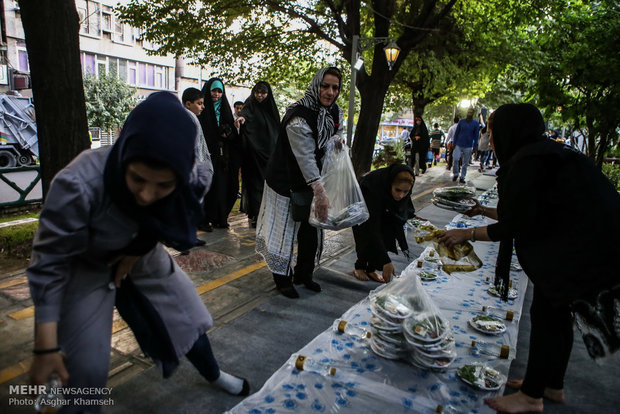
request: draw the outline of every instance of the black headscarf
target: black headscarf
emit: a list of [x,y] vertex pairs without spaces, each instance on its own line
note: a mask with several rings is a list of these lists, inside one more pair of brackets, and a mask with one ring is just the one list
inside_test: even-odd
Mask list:
[[[220,78],[214,77],[207,81],[204,85],[202,92],[204,95],[204,102],[205,108],[198,117],[200,121],[207,144],[211,155],[217,157],[220,152],[219,143],[223,138],[220,134],[225,133],[228,139],[232,139],[236,131],[233,126],[234,119],[230,105],[227,99],[224,84]],[[211,98],[211,85],[215,82],[221,82],[222,95],[219,101],[219,123],[216,115],[216,109],[214,103]]]
[[[507,190],[502,187],[502,176],[510,167],[510,161],[519,150],[528,145],[544,140],[545,126],[543,118],[540,112],[534,105],[521,103],[522,104],[506,104],[499,107],[492,115],[490,126],[492,133],[494,151],[501,166],[498,172],[498,192],[501,203],[502,194]],[[510,263],[512,259],[512,252],[514,242],[512,238],[501,239],[495,271],[495,286],[502,286],[501,293],[504,300],[508,298]]]
[[[279,131],[280,121],[279,113],[277,107],[270,85],[264,81],[259,81],[253,88],[250,97],[245,101],[241,116],[245,118],[246,122],[242,127],[242,133],[248,144],[263,160],[267,160],[271,154],[276,143]],[[261,102],[256,99],[254,95],[257,90],[266,90],[268,94],[266,98]]]
[[404,171],[409,173],[415,181],[415,176],[411,167],[405,164],[393,164],[393,165],[375,170],[367,174],[360,179],[360,186],[365,196],[369,195],[380,200],[383,211],[380,213],[387,213],[390,217],[392,223],[384,223],[384,225],[391,225],[391,234],[397,235],[397,239],[402,251],[408,250],[407,243],[403,231],[403,226],[408,219],[415,217],[415,210],[411,199],[412,187],[404,198],[398,201],[393,198],[392,193],[392,186],[396,177],[399,173]]
[[[104,185],[112,200],[121,210],[139,223],[138,237],[121,252],[128,254],[144,254],[160,241],[179,250],[184,250],[193,246],[196,239],[196,227],[202,216],[200,197],[204,190],[198,183],[190,184],[190,174],[194,164],[196,128],[188,112],[174,95],[167,92],[158,92],[152,94],[132,111],[127,118],[118,139],[109,154],[104,171]],[[140,206],[135,202],[135,198],[126,185],[125,174],[127,165],[134,160],[152,161],[168,167],[175,173],[177,180],[175,190],[169,195],[146,207]]]
[[493,112],[491,130],[492,128],[494,150],[500,164],[502,166],[509,161],[516,152],[526,145],[545,139],[544,135],[545,131],[545,125],[544,120],[540,112],[534,105],[522,103],[520,104],[507,104],[500,106],[497,110]]

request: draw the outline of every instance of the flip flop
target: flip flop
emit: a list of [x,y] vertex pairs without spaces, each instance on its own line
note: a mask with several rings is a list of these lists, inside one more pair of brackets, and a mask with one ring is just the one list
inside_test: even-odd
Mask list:
[[378,274],[374,272],[369,272],[371,273],[367,273],[368,277],[373,280],[380,283],[386,283],[386,282],[381,275],[378,275]]
[[355,278],[361,281],[369,281],[370,279],[365,271],[361,269],[354,269],[353,274]]

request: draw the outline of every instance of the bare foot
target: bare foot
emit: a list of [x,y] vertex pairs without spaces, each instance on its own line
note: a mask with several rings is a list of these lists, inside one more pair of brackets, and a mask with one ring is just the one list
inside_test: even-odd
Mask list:
[[543,412],[543,402],[542,398],[533,398],[526,395],[519,391],[517,393],[505,396],[485,399],[484,402],[491,408],[499,412],[512,413]]
[[[564,403],[564,394],[562,389],[553,389],[548,387],[544,389],[543,397],[557,403]],[[517,379],[515,380],[508,380],[506,384],[509,388],[520,390],[523,383],[523,379]]]
[[361,281],[369,281],[370,279],[365,271],[361,269],[354,269],[353,274],[355,278]]
[[383,276],[379,275],[375,272],[372,272],[368,273],[369,278],[370,278],[375,281],[381,283],[385,283]]

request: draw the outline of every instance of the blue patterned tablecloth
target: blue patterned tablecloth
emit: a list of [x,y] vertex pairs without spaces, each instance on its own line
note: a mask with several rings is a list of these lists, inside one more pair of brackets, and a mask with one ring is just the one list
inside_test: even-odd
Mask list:
[[[457,368],[469,363],[484,363],[507,376],[511,361],[474,352],[471,340],[508,345],[514,350],[517,344],[518,320],[506,322],[507,328],[502,335],[489,335],[478,332],[468,325],[468,321],[482,310],[482,306],[490,306],[513,311],[520,316],[528,280],[522,271],[511,271],[511,278],[518,293],[517,298],[506,303],[486,292],[494,276],[494,267],[499,243],[476,242],[474,248],[484,265],[475,272],[446,274],[442,272],[434,282],[422,282],[423,287],[441,313],[451,324],[457,357],[447,370],[439,372],[417,368],[402,360],[389,360],[374,354],[366,340],[339,333],[330,327],[293,355],[281,368],[277,370],[258,392],[248,397],[232,409],[230,413],[356,413],[370,412],[399,413],[435,413],[440,405],[444,412],[465,413],[489,413],[494,412],[482,403],[485,398],[503,394],[504,387],[494,392],[485,392],[473,389],[456,377]],[[390,285],[382,285],[366,298],[349,309],[341,318],[356,326],[368,329],[371,315],[369,296]],[[334,376],[298,370],[294,367],[298,353],[337,369]],[[448,227],[490,224],[490,219],[470,218],[458,215]],[[402,273],[398,283],[417,276],[416,259]],[[426,257],[430,247],[419,257]]]

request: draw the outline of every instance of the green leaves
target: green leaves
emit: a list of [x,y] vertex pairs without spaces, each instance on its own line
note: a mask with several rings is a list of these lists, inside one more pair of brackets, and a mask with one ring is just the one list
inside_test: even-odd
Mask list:
[[115,76],[101,74],[98,79],[95,75],[84,75],[84,90],[88,122],[90,127],[97,127],[107,131],[121,126],[130,110],[135,104],[134,94],[135,90],[124,82]]

